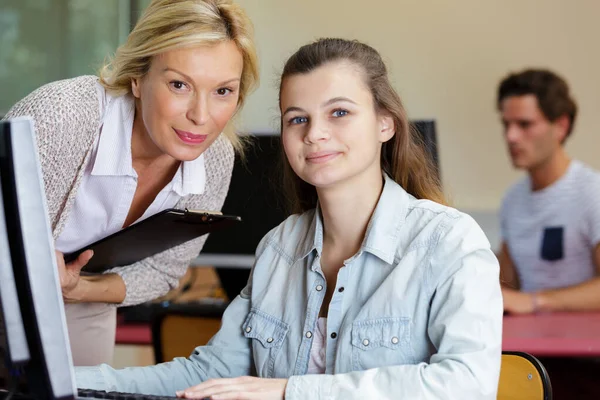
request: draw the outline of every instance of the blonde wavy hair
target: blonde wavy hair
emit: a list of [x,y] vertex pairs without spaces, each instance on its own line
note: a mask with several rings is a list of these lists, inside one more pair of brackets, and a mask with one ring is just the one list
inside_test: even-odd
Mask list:
[[[123,45],[118,48],[115,54],[101,69],[99,73],[101,83],[107,91],[118,95],[131,93],[131,81],[135,78],[141,78],[148,72],[153,57],[166,51],[184,47],[200,45],[211,45],[230,40],[236,44],[243,57],[243,65],[237,110],[241,109],[249,93],[257,86],[259,78],[258,61],[253,34],[253,26],[244,10],[230,0],[153,0],[146,9]],[[223,132],[238,152],[243,150],[243,143],[230,122]]]

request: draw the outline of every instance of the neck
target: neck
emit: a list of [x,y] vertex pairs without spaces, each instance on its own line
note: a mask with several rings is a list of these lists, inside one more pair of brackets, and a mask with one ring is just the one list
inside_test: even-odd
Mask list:
[[535,191],[543,189],[553,184],[565,174],[571,161],[570,159],[562,147],[554,154],[554,155],[544,162],[528,171],[531,179],[532,190]]
[[334,187],[318,189],[319,203],[323,218],[324,240],[323,247],[336,248],[335,253],[343,254],[343,258],[348,258],[355,254],[360,248],[370,219],[377,204],[383,188],[382,170],[378,169],[370,174],[353,178],[352,182],[347,182]]

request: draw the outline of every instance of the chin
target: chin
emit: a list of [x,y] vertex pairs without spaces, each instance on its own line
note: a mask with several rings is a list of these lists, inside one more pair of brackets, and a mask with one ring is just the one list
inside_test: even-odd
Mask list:
[[193,149],[189,148],[182,148],[178,147],[174,149],[170,149],[166,153],[173,158],[179,161],[183,162],[187,162],[192,161],[198,158],[202,154],[203,154],[207,147],[203,146],[200,150],[200,148]]
[[530,166],[528,162],[527,161],[520,158],[513,158],[511,159],[513,167],[517,169],[528,169]]
[[335,176],[332,174],[312,174],[314,175],[302,177],[303,180],[317,188],[324,188],[333,186],[343,181],[343,177]]

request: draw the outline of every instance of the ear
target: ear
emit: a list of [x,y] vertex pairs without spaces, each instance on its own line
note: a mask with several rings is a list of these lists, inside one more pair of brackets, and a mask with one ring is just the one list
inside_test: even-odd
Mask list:
[[392,138],[396,132],[396,129],[393,117],[388,114],[381,114],[379,117],[379,138],[382,143],[386,142]]
[[131,86],[132,92],[134,96],[135,97],[139,99],[141,96],[141,87],[140,89],[141,83],[141,78],[132,78],[131,81]]
[[570,121],[568,115],[563,115],[555,120],[553,123],[554,129],[555,134],[560,143],[563,143],[567,136],[567,132],[569,131],[570,125]]

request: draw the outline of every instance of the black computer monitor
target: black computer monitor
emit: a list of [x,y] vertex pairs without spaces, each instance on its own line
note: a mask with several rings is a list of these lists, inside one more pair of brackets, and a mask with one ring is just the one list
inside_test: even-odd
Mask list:
[[439,159],[437,141],[437,132],[435,120],[431,119],[423,119],[421,120],[415,120],[411,122],[413,128],[415,128],[426,150],[426,153],[430,160],[441,182]]
[[1,276],[11,278],[14,284],[8,284],[3,279],[1,296],[3,321],[6,339],[1,345],[8,356],[3,360],[10,376],[8,380],[22,379],[29,393],[36,399],[73,399],[77,393],[74,376],[62,296],[59,284],[58,272],[49,222],[41,171],[38,159],[32,120],[28,118],[0,121],[0,179],[3,221],[0,225],[0,247],[2,254]]
[[272,133],[252,134],[248,139],[250,142],[244,159],[236,158],[228,194],[222,209],[224,213],[242,216],[242,223],[221,232],[210,233],[197,262],[207,265],[214,265],[222,287],[231,300],[246,286],[249,275],[249,270],[253,263],[256,247],[265,234],[284,220],[286,216],[284,204],[280,196],[280,184],[278,178],[280,154],[280,136]]
[[[251,146],[247,152],[245,161],[237,158],[234,167],[229,192],[223,207],[224,213],[242,216],[242,224],[223,231],[210,234],[200,255],[194,263],[204,265],[214,265],[224,290],[229,298],[233,299],[246,285],[249,275],[249,271],[254,261],[255,250],[263,236],[285,219],[287,215],[281,191],[280,156],[281,158],[280,136],[274,133],[251,134]],[[421,139],[437,173],[439,174],[436,128],[435,120],[413,120],[412,124]]]

